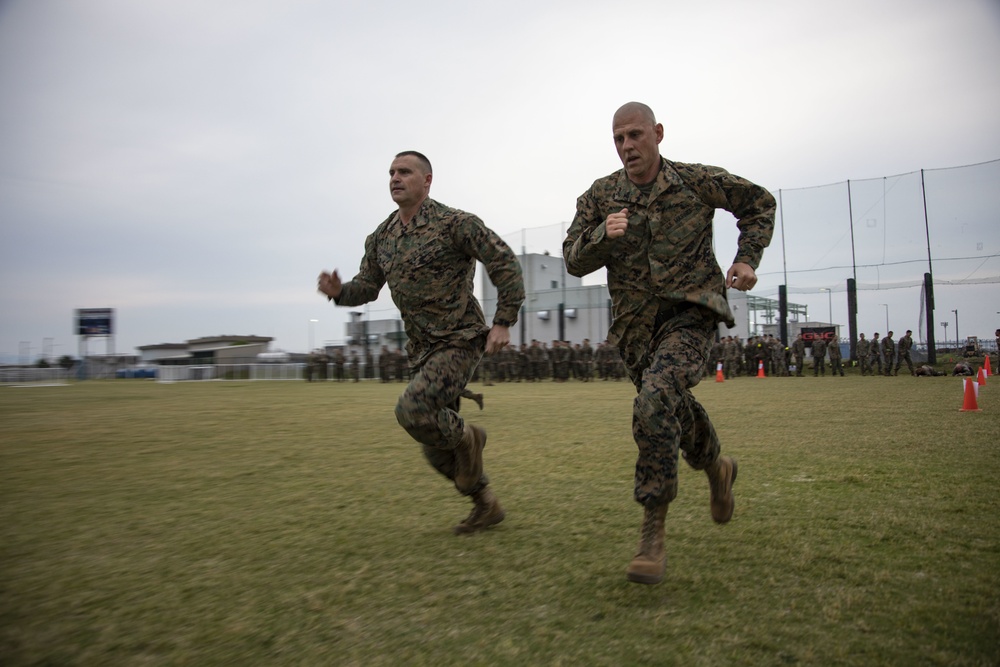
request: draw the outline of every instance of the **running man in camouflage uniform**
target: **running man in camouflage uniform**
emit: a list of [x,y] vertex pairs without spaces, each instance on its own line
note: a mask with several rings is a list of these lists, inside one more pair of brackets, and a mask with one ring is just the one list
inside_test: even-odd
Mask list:
[[[515,323],[525,294],[519,261],[507,244],[474,215],[444,206],[428,197],[433,174],[429,160],[420,153],[409,151],[398,154],[389,168],[390,195],[399,208],[368,236],[358,274],[348,282],[342,282],[337,272],[319,274],[318,290],[341,306],[357,306],[375,300],[386,282],[404,321],[412,378],[395,406],[396,421],[418,442],[431,466],[454,483],[457,490],[473,500],[473,509],[467,518],[453,528],[455,533],[472,533],[499,523],[506,516],[482,467],[486,431],[465,421],[458,412],[458,400],[484,353],[497,353],[509,344],[509,327]],[[482,262],[499,295],[492,327],[487,326],[480,305],[472,293],[477,259]]]
[[[624,168],[595,182],[577,201],[577,210],[562,247],[568,272],[580,277],[606,266],[614,312],[608,339],[619,348],[625,367],[638,392],[633,405],[633,436],[638,448],[633,498],[645,508],[638,552],[626,570],[629,581],[651,584],[661,581],[665,573],[664,522],[668,505],[676,496],[679,448],[690,466],[707,472],[711,491],[711,513],[715,522],[724,523],[730,520],[734,506],[732,487],[737,471],[735,459],[720,455],[720,443],[709,417],[690,391],[701,380],[719,321],[736,326],[724,294],[727,287],[748,291],[757,281],[755,272],[773,231],[775,200],[765,189],[716,167],[673,162],[660,157],[659,146],[664,130],[648,106],[633,102],[620,107],[613,119],[613,138]],[[712,220],[717,207],[733,212],[740,230],[737,255],[727,274],[722,274],[712,247]]]

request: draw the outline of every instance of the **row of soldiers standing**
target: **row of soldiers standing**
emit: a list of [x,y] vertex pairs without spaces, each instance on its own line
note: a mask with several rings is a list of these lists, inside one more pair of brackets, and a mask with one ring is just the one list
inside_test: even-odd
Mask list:
[[[594,349],[587,338],[582,343],[574,345],[566,341],[553,340],[551,348],[535,339],[530,345],[510,346],[495,354],[485,355],[473,378],[487,383],[553,380],[559,382],[575,379],[586,382],[592,380],[595,374],[602,380],[621,380],[625,375],[625,369],[617,348],[606,341]],[[402,351],[394,351],[383,345],[377,360],[368,352],[363,365],[358,354],[352,350],[347,356],[342,349],[335,349],[331,355],[322,349],[316,350],[309,355],[305,369],[305,380],[328,380],[331,368],[334,381],[375,379],[375,366],[379,367],[377,378],[382,382],[409,381],[409,372],[406,354]]]
[[476,375],[486,384],[497,382],[531,382],[549,380],[561,383],[573,378],[587,383],[593,379],[595,374],[602,380],[621,380],[626,374],[618,349],[606,341],[599,344],[595,350],[587,338],[582,343],[573,345],[567,341],[553,340],[551,347],[537,340],[532,340],[531,344],[511,345],[496,353],[484,356]]
[[856,349],[862,375],[876,375],[875,368],[877,367],[879,375],[897,375],[902,363],[906,364],[911,376],[916,375],[911,357],[911,351],[913,343],[911,330],[907,330],[904,336],[900,338],[898,345],[893,339],[894,331],[889,331],[887,335],[879,341],[879,332],[874,332],[872,340],[866,340],[864,333],[860,334]]
[[726,380],[739,375],[754,376],[762,369],[767,376],[788,376],[791,370],[797,370],[801,373],[801,361],[792,366],[792,350],[782,344],[780,340],[768,334],[759,336],[751,336],[744,344],[738,336],[728,336],[716,342],[710,350],[710,367],[713,371],[721,362]]
[[[740,375],[754,376],[762,369],[767,376],[802,376],[806,358],[807,343],[801,332],[791,346],[783,346],[780,340],[769,334],[751,337],[744,345],[739,337],[729,336],[717,342],[711,350],[710,362],[712,367],[722,363],[725,379]],[[892,330],[881,341],[877,332],[871,341],[861,334],[856,349],[862,375],[875,375],[877,367],[879,375],[897,375],[901,365],[905,363],[911,375],[915,374],[910,352],[913,345],[912,332],[908,330],[897,344],[893,339]],[[814,376],[825,375],[828,357],[832,375],[844,376],[842,354],[838,336],[833,336],[828,340],[820,336],[810,342]]]
[[[560,383],[572,378],[586,382],[597,376],[601,380],[621,380],[626,374],[618,348],[605,341],[592,348],[588,338],[575,346],[567,341],[553,340],[551,347],[534,339],[530,345],[510,346],[495,354],[484,356],[474,378],[487,383],[553,380]],[[762,368],[766,376],[802,376],[806,357],[807,344],[801,332],[791,346],[783,346],[780,340],[769,334],[750,337],[745,344],[736,336],[727,336],[714,344],[710,353],[710,370],[722,363],[725,379],[740,375],[755,376]],[[861,375],[896,375],[904,362],[911,375],[916,375],[911,357],[912,331],[908,330],[897,344],[891,331],[882,339],[877,331],[869,341],[862,332],[856,347]],[[331,368],[334,381],[374,379],[376,363],[371,353],[366,353],[363,365],[357,352],[351,351],[348,356],[339,348],[332,355],[323,350],[316,350],[309,355],[305,372],[307,380],[328,380]],[[831,374],[844,376],[839,337],[834,336],[828,341],[820,336],[811,343],[814,376],[825,375],[827,357],[830,363]],[[410,380],[406,352],[390,350],[383,345],[377,361],[378,377],[382,382]]]
[[[330,355],[326,350],[318,349],[309,354],[305,368],[305,378],[308,382],[314,379],[322,381],[328,380],[332,369],[332,379],[339,382],[348,381],[359,382],[361,378],[374,379],[376,366],[375,357],[369,352],[365,353],[363,365],[360,356],[355,350],[346,355],[343,350],[338,348]],[[399,351],[392,351],[383,346],[377,362],[379,379],[383,382],[397,381],[401,382],[410,380],[406,353]]]

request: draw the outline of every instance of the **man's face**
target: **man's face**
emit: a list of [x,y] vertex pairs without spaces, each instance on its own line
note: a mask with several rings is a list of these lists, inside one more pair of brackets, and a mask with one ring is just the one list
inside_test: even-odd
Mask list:
[[641,185],[653,182],[660,168],[660,158],[658,146],[664,136],[662,124],[653,124],[650,119],[640,112],[626,112],[615,116],[613,123],[613,135],[616,149],[629,178],[633,183]]
[[432,174],[426,172],[424,167],[416,157],[411,155],[407,155],[394,159],[390,167],[390,193],[393,201],[402,208],[419,204],[428,194],[432,178]]

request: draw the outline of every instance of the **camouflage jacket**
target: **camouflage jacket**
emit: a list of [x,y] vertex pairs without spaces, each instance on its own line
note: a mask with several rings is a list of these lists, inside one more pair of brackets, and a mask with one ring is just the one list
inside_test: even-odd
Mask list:
[[[594,182],[590,189],[578,198],[576,214],[562,246],[568,272],[580,277],[606,266],[614,320],[609,332],[609,341],[617,343],[630,367],[642,358],[653,335],[654,322],[660,306],[687,301],[707,307],[731,327],[735,324],[725,296],[724,276],[715,257],[712,240],[712,221],[717,207],[731,212],[736,218],[740,233],[735,260],[756,268],[772,236],[776,204],[772,195],[765,189],[717,167],[673,162],[661,158],[661,169],[648,196],[627,178],[624,169]],[[623,208],[628,208],[629,225],[625,236],[611,240],[605,236],[605,219]]]
[[883,355],[886,359],[891,359],[894,357],[895,349],[895,343],[891,337],[886,336],[882,338],[881,344]]
[[337,305],[356,306],[375,300],[384,284],[388,283],[393,300],[402,315],[408,340],[407,351],[412,365],[419,367],[425,361],[425,355],[441,343],[467,341],[489,332],[481,307],[473,293],[476,260],[483,262],[490,279],[497,288],[498,298],[494,324],[510,326],[515,323],[525,295],[521,269],[517,257],[505,242],[476,216],[441,204],[427,198],[409,225],[403,225],[396,210],[366,238],[365,251],[358,274],[343,285]]

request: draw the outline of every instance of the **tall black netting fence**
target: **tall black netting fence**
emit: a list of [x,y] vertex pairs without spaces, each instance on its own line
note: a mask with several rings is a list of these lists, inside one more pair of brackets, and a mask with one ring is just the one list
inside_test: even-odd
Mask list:
[[[1000,196],[1000,159],[984,163],[950,168],[928,169],[886,177],[845,181],[828,185],[772,191],[779,203],[774,236],[758,270],[759,282],[752,294],[777,301],[780,285],[787,285],[788,302],[806,307],[807,321],[831,322],[841,326],[844,339],[848,336],[848,278],[857,280],[857,325],[859,332],[894,330],[898,336],[909,328],[919,343],[927,343],[929,336],[923,277],[929,272],[933,278],[935,340],[938,346],[963,344],[967,335],[991,336],[994,328],[972,323],[965,332],[956,320],[964,308],[967,320],[979,310],[1000,311]],[[561,273],[561,247],[570,221],[500,233],[518,255],[548,254],[560,261],[552,263],[551,280],[534,280],[528,291],[544,292],[565,285],[568,278]],[[720,264],[724,271],[735,257],[738,232],[734,218],[723,210],[715,218],[715,245]],[[552,308],[553,294],[529,294],[526,310]],[[572,308],[574,293],[586,300],[594,298],[583,291],[567,290],[561,302]],[[604,285],[607,276],[602,270],[584,279],[584,285]],[[765,322],[750,322],[751,331]]]

